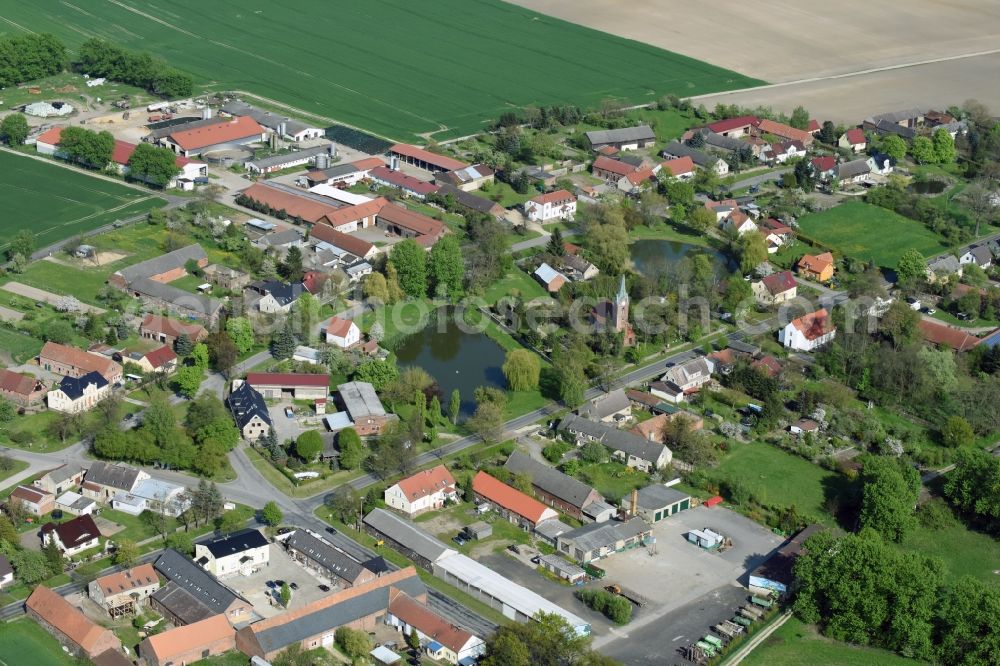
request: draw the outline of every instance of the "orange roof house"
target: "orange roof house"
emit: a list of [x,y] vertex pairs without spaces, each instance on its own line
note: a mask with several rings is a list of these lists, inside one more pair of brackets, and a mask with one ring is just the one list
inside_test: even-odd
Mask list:
[[472,488],[477,500],[491,503],[511,522],[534,528],[538,523],[558,517],[558,513],[537,500],[502,482],[481,470],[473,479]]
[[454,171],[462,169],[470,165],[459,160],[445,156],[408,144],[398,143],[389,148],[389,154],[406,163],[431,171]]
[[171,318],[153,314],[146,314],[140,326],[140,337],[172,344],[181,334],[186,334],[192,342],[199,342],[208,336],[208,331],[201,325],[190,323],[186,323]]
[[73,653],[91,658],[110,650],[121,651],[121,642],[111,631],[93,622],[54,591],[44,586],[37,586],[25,604],[28,615],[38,622],[51,633]]
[[684,157],[668,160],[661,163],[660,168],[673,177],[680,177],[693,174],[695,170],[695,164],[690,156],[684,156]]
[[812,255],[806,254],[797,262],[797,270],[800,275],[805,278],[821,282],[825,282],[832,278],[834,274],[834,258],[831,252],[826,252],[818,255]]
[[813,135],[807,131],[797,129],[785,124],[768,119],[760,119],[756,125],[757,134],[769,134],[784,139],[792,141],[799,141],[806,147],[810,146],[814,141]]
[[401,480],[384,491],[384,499],[387,505],[410,516],[441,507],[448,501],[457,499],[456,482],[447,468],[443,464],[433,468],[421,471]]
[[200,660],[235,649],[235,630],[222,613],[203,620],[147,637],[139,645],[139,654],[148,666],[166,666],[170,664],[191,664]]

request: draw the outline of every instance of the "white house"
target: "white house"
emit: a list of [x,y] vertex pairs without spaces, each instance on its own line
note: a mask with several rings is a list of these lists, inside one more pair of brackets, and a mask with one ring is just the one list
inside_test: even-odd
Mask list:
[[811,351],[831,341],[835,336],[836,328],[826,309],[824,308],[798,318],[788,323],[784,328],[779,331],[779,341],[787,348],[802,351]]
[[737,209],[726,219],[722,226],[723,230],[729,232],[734,232],[739,236],[758,230],[758,226],[748,215]]
[[68,413],[80,413],[89,410],[110,394],[110,384],[100,373],[93,371],[77,378],[65,376],[61,379],[59,386],[48,393],[46,397],[49,408],[56,411]]
[[347,349],[359,344],[361,335],[359,327],[351,320],[344,319],[337,317],[333,317],[328,324],[326,331],[326,342],[342,349]]
[[991,268],[993,261],[993,256],[990,248],[986,245],[975,245],[967,248],[959,257],[959,263],[962,265],[974,264],[985,270]]
[[14,575],[12,566],[5,555],[0,554],[0,589],[4,588],[13,583],[14,579]]
[[88,515],[81,515],[67,522],[57,525],[49,523],[42,527],[41,532],[43,545],[52,541],[65,556],[70,557],[89,549],[98,547],[101,534],[92,516]]
[[220,579],[228,576],[237,575],[249,576],[269,563],[269,542],[257,529],[247,529],[228,536],[195,545],[194,559],[197,564]]
[[422,471],[401,480],[384,491],[384,501],[390,507],[412,517],[426,511],[441,508],[450,500],[457,500],[456,482],[445,466],[439,465],[434,468]]
[[752,292],[757,302],[762,305],[769,306],[786,302],[795,299],[797,295],[797,284],[789,270],[769,275],[759,281],[752,283]]
[[96,502],[90,498],[84,497],[80,494],[72,491],[68,491],[60,495],[56,500],[56,507],[68,514],[76,516],[80,515],[93,514],[97,507]]
[[558,190],[553,192],[539,195],[525,202],[524,211],[529,221],[544,223],[552,220],[571,219],[576,215],[577,199],[572,193],[565,190]]

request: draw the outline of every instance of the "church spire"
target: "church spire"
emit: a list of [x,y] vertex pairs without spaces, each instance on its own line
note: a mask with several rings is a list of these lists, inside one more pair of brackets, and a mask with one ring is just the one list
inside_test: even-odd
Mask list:
[[618,292],[616,296],[616,303],[620,303],[628,299],[625,283],[624,275],[622,275],[620,279],[620,284]]

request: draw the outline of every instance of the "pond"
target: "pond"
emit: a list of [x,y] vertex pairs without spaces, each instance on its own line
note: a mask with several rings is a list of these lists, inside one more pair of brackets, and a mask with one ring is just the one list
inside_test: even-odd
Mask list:
[[732,269],[732,263],[723,253],[701,246],[676,241],[661,239],[642,239],[634,242],[630,247],[630,254],[636,271],[644,275],[649,275],[671,269],[683,258],[701,254],[710,256],[714,265],[723,270]]
[[912,183],[909,189],[913,192],[919,194],[930,194],[934,195],[942,193],[948,186],[947,182],[939,180],[930,180],[926,181],[921,181]]
[[486,385],[506,389],[506,380],[502,372],[502,366],[505,360],[505,350],[485,334],[464,332],[455,322],[453,311],[441,309],[424,330],[407,337],[395,350],[399,366],[418,366],[424,369],[437,381],[441,391],[442,410],[446,414],[452,390],[459,389],[461,397],[461,419],[471,416],[475,409],[474,389]]

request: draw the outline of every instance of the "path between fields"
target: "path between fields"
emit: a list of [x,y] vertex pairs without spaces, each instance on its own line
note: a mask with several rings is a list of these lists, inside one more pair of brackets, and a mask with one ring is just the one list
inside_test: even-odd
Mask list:
[[[12,281],[0,287],[6,291],[38,301],[42,301],[54,306],[58,304],[66,296],[62,296],[37,288],[14,281]],[[102,308],[77,301],[82,312],[88,313],[92,312],[97,315],[105,314],[106,310]]]

